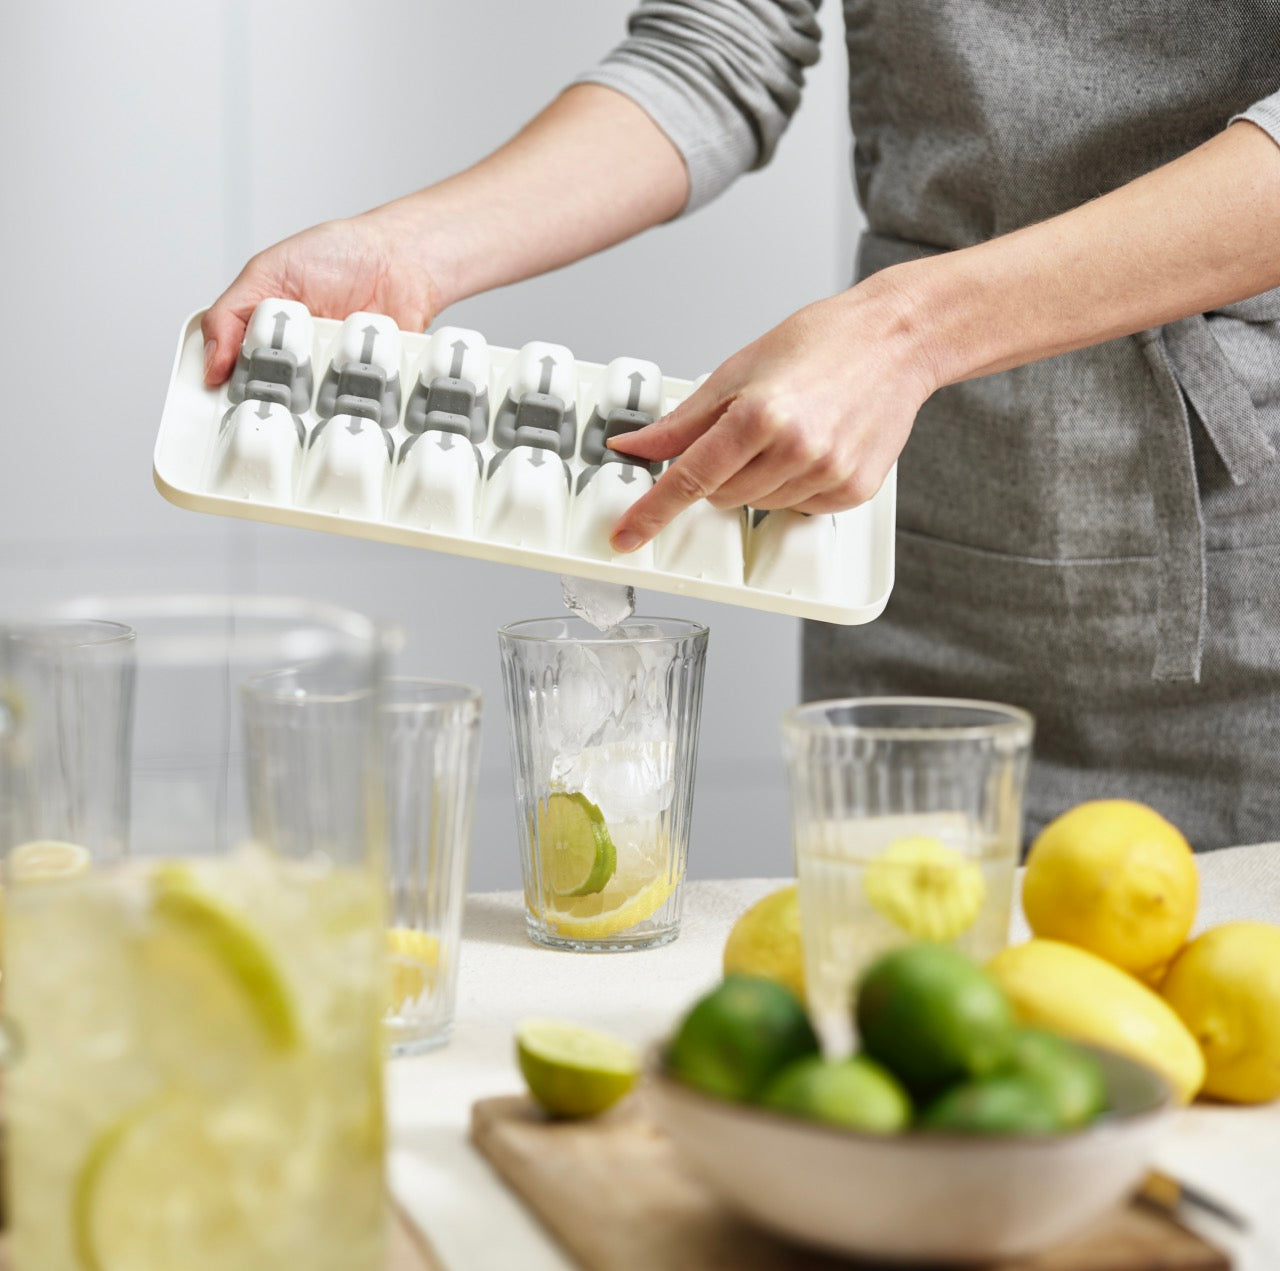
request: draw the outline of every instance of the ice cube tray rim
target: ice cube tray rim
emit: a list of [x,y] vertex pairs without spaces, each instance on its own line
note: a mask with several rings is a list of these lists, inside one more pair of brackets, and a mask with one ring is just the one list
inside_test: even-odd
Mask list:
[[[882,614],[893,588],[895,567],[896,471],[892,471],[870,505],[873,516],[872,535],[882,540],[872,571],[884,584],[865,604],[843,605],[737,583],[702,579],[657,568],[626,564],[413,527],[390,522],[260,502],[213,493],[195,484],[203,477],[211,423],[216,417],[221,390],[203,386],[203,341],[199,327],[205,309],[190,314],[180,328],[153,456],[153,481],[159,493],[171,504],[188,510],[396,544],[608,582],[627,584],[660,592],[848,626],[866,623]],[[431,334],[401,330],[405,364],[414,365]],[[663,375],[663,398],[680,398],[692,391],[693,382]],[[174,456],[187,444],[199,451],[194,458],[185,455],[196,479],[191,480],[174,471],[182,465]],[[318,317],[313,320],[325,346],[342,322]],[[603,374],[605,364],[576,360],[580,377]],[[489,345],[491,357],[505,365],[519,350]],[[406,396],[413,384],[403,385]],[[323,368],[313,367],[318,378]]]

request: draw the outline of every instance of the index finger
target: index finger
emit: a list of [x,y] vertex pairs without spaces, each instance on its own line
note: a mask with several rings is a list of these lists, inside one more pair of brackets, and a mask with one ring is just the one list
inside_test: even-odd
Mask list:
[[686,508],[715,492],[760,452],[763,445],[746,437],[732,427],[733,406],[729,407],[717,423],[694,442],[662,475],[655,484],[620,517],[611,535],[611,544],[616,553],[634,551],[655,536]]

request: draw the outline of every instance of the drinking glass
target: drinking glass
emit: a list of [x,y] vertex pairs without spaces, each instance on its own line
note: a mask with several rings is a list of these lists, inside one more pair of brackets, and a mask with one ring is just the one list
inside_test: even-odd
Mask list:
[[815,702],[788,711],[783,719],[809,1008],[828,1053],[844,1054],[853,1046],[851,1007],[856,980],[869,961],[892,947],[918,940],[949,943],[985,961],[1007,941],[1013,884],[1021,844],[1023,788],[1033,729],[1032,717],[1020,709],[993,703],[927,698],[871,698]]
[[[369,621],[343,611],[283,600],[202,598],[76,605],[77,619],[109,612],[137,631],[111,655],[132,661],[130,817],[124,858],[91,862],[57,879],[29,878],[11,867],[21,849],[6,841],[4,1002],[16,1037],[16,1060],[7,1078],[9,1198],[14,1264],[49,1271],[116,1266],[251,1271],[291,1267],[382,1271],[384,1206],[380,1020],[385,980],[381,846],[373,784],[378,764],[376,706],[383,641]],[[329,700],[334,724],[321,736],[300,736],[287,771],[246,772],[243,703],[245,681],[273,669]],[[288,792],[289,818],[250,817],[251,791],[259,781]]]
[[[390,1051],[396,1055],[417,1053],[446,1042],[452,1032],[462,919],[478,769],[481,700],[478,690],[464,684],[397,676],[383,681],[378,723],[382,756],[381,793],[387,856],[389,987],[384,1024]],[[310,694],[289,671],[256,679],[247,695],[250,768],[254,773],[253,818],[292,836],[297,831],[296,772],[311,745],[335,745],[344,721],[324,694]]]
[[72,844],[105,863],[123,855],[128,811],[134,631],[122,622],[51,620],[10,624],[0,629],[0,835],[5,846],[28,844],[24,858],[39,867],[41,843]]
[[577,617],[519,621],[498,632],[508,713],[528,934],[535,943],[562,949],[597,951],[638,949],[668,942],[678,935],[692,808],[707,628],[687,620],[635,618],[603,634]]

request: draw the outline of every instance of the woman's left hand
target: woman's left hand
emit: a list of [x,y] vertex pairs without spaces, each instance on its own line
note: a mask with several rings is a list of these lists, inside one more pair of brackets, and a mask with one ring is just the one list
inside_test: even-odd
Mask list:
[[903,448],[918,410],[934,387],[928,359],[900,289],[874,277],[849,291],[804,308],[723,363],[686,401],[654,424],[611,440],[612,449],[652,461],[680,456],[616,524],[610,541],[618,552],[630,552],[650,540],[686,507],[704,497],[716,507],[791,508],[808,513],[829,513],[853,507],[874,496]]

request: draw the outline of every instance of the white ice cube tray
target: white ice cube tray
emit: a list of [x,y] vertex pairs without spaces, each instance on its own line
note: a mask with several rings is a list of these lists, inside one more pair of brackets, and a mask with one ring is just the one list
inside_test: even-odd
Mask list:
[[492,347],[475,331],[447,325],[427,334],[401,331],[387,316],[360,312],[340,321],[314,318],[297,301],[269,300],[257,307],[229,384],[212,391],[203,385],[200,313],[190,316],[181,331],[154,453],[154,483],[167,500],[185,508],[380,540],[843,624],[868,622],[884,610],[894,577],[895,473],[869,503],[836,516],[717,509],[704,502],[687,509],[649,545],[627,556],[612,552],[607,536],[622,511],[652,485],[660,469],[607,451],[603,440],[657,418],[693,392],[694,382],[666,377],[654,363],[623,357],[605,365],[577,361],[564,346],[536,341],[518,350]]

